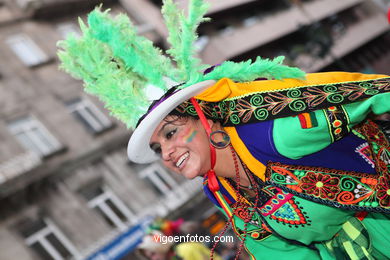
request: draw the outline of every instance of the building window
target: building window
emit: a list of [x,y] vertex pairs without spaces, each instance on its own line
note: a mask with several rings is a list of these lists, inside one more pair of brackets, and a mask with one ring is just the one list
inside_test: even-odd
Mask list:
[[112,126],[111,122],[93,103],[86,99],[78,99],[68,103],[67,106],[70,111],[87,129],[93,133],[98,133]]
[[88,201],[88,206],[93,209],[97,211],[99,215],[103,217],[106,222],[111,226],[120,230],[126,230],[131,222],[135,219],[135,214],[132,213],[128,208],[109,188],[100,186],[94,186],[81,190],[80,192],[84,198]]
[[6,40],[7,43],[13,51],[26,65],[31,66],[39,65],[40,64],[48,61],[48,57],[30,38],[25,35],[20,34],[18,35],[14,35],[10,37]]
[[173,191],[174,187],[178,187],[178,184],[167,172],[162,166],[156,163],[155,163],[142,170],[139,175],[142,179],[146,180],[156,192],[160,195],[165,196],[169,194]]
[[80,35],[80,31],[76,25],[72,23],[60,23],[62,24],[58,24],[57,29],[61,35],[64,40],[67,36],[68,36],[72,34],[77,37],[81,36]]
[[37,4],[38,0],[16,0],[16,2],[19,6],[20,7],[24,9],[30,8],[28,7],[30,6],[34,6],[32,5]]
[[42,157],[47,156],[57,151],[61,148],[61,145],[38,120],[36,120],[31,117],[24,117],[9,123],[8,127],[10,131],[17,139],[22,145],[26,149],[34,152]]
[[30,247],[44,260],[51,260],[53,259],[58,260],[74,258],[78,257],[78,253],[76,249],[73,245],[59,229],[48,219],[44,219],[26,224],[20,229],[21,233],[25,239],[26,244]]

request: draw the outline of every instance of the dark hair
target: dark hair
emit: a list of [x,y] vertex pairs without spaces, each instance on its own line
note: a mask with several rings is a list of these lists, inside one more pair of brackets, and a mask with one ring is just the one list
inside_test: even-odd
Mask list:
[[142,121],[155,107],[158,104],[176,92],[178,87],[183,84],[179,84],[181,85],[174,86],[169,89],[163,96],[158,99],[153,101],[148,108],[147,112],[139,118],[138,123],[137,121],[136,127],[138,127],[138,126]]

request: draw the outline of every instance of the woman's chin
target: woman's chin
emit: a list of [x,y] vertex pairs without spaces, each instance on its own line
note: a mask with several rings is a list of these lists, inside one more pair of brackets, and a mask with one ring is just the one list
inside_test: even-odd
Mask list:
[[199,175],[199,171],[193,169],[195,168],[191,167],[186,167],[184,168],[183,168],[180,174],[186,178],[187,179],[193,179],[201,175],[200,173]]
[[192,172],[188,173],[184,172],[180,174],[187,179],[191,179],[190,180],[195,178],[199,175],[196,173]]

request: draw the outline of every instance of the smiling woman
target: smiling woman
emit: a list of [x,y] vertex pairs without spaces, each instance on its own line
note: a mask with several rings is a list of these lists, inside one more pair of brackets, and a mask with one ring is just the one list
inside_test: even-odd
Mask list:
[[[190,179],[200,176],[204,176],[211,167],[210,152],[210,138],[205,131],[201,121],[191,117],[179,117],[175,115],[169,115],[164,118],[156,128],[150,140],[150,148],[162,157],[162,161],[167,168]],[[230,151],[225,149],[217,150],[217,156],[219,159],[215,167],[216,171],[221,173],[221,176],[234,178],[235,172],[230,171],[234,166],[231,157]],[[221,123],[207,120],[213,132],[222,130]]]
[[[174,116],[168,116],[158,125],[150,140],[150,146],[153,148],[157,146],[161,156],[162,161],[167,168],[186,177],[191,179],[204,174],[210,167],[209,157],[200,156],[209,153],[208,139],[200,122],[190,119],[190,120],[182,118],[173,121]],[[200,133],[196,135],[192,134],[196,132]]]
[[[99,96],[113,113],[134,129],[128,145],[128,159],[138,163],[146,163],[159,159],[171,170],[190,179],[200,176],[204,178],[204,192],[227,217],[241,243],[237,256],[244,247],[254,260],[272,257],[280,259],[389,259],[390,205],[390,154],[389,141],[372,118],[390,111],[390,77],[385,75],[367,75],[358,73],[334,72],[306,74],[300,70],[282,65],[283,56],[268,61],[259,57],[254,61],[236,63],[227,61],[202,73],[197,59],[191,56],[194,52],[193,45],[197,38],[195,32],[208,8],[202,0],[191,0],[188,19],[175,5],[172,0],[164,0],[163,12],[170,34],[168,39],[172,46],[168,51],[176,66],[147,40],[136,35],[132,25],[125,16],[110,18],[108,14],[97,9],[89,15],[88,25],[81,24],[84,37],[67,39],[58,45],[63,49],[59,54],[63,68],[77,77],[84,79],[86,90]],[[164,95],[147,107],[144,89],[151,83],[165,90]],[[168,88],[166,78],[183,84]]]

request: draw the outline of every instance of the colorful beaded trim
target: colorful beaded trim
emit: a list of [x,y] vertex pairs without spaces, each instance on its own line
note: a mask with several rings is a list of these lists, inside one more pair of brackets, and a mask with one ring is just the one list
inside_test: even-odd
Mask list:
[[[272,233],[263,222],[263,221],[258,214],[253,214],[251,219],[248,224],[254,225],[254,229],[248,230],[247,231],[247,235],[248,235],[253,239],[257,241],[260,241],[266,238],[272,234]],[[233,210],[236,212],[236,216],[242,219],[245,219],[248,215],[246,214],[248,214],[246,210],[240,210],[241,205],[237,204],[233,206]],[[241,235],[240,236],[244,235],[244,231],[237,227],[235,227],[236,232]],[[254,208],[250,208],[251,210]]]
[[293,197],[294,196],[290,193],[285,192],[280,189],[276,189],[278,190],[278,193],[275,195],[263,205],[260,209],[260,211],[263,216],[267,216],[272,214],[281,207],[282,207],[284,203],[285,203]]
[[328,124],[329,134],[330,132],[331,142],[333,142],[339,140],[344,136],[350,132],[350,130],[348,126],[350,121],[348,115],[343,107],[344,106],[332,106],[328,108],[323,110],[326,119]]
[[367,163],[371,165],[372,168],[375,168],[375,166],[374,162],[372,158],[373,158],[371,150],[369,144],[366,142],[362,144],[355,149],[355,152],[359,154]]
[[[379,192],[382,191],[376,189],[379,185],[378,180],[371,176],[354,172],[337,171],[332,169],[286,165],[278,163],[269,163],[267,171],[267,178],[270,183],[278,187],[286,189],[287,191],[305,198],[317,201],[330,205],[350,209],[353,205],[356,210],[381,211],[384,209],[390,213],[390,204],[381,198]],[[390,197],[389,189],[385,189],[389,197]]]
[[[225,126],[232,126],[249,123],[268,120],[301,114],[338,105],[351,103],[371,97],[377,94],[388,92],[390,91],[390,78],[384,78],[371,80],[348,82],[321,85],[305,86],[287,89],[253,93],[249,95],[236,97],[218,102],[210,102],[198,100],[199,104],[207,117],[221,122]],[[184,102],[172,112],[180,115],[184,114],[197,117],[196,111],[190,102]]]
[[[247,231],[247,235],[249,235],[249,237],[256,241],[261,241],[263,240],[272,234],[272,233],[267,231],[266,229],[262,228],[256,228],[258,229],[249,230]],[[244,233],[241,229],[236,228],[237,231],[241,236],[245,234]]]

